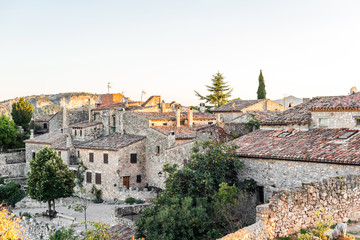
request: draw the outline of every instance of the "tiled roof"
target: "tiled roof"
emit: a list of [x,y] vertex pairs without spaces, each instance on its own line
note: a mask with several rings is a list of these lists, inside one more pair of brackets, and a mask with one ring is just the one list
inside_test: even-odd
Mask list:
[[102,125],[102,123],[100,122],[83,122],[79,123],[76,123],[69,126],[72,128],[85,128],[94,126],[98,125]]
[[258,130],[241,137],[232,142],[238,146],[236,151],[240,157],[247,157],[301,161],[316,162],[360,165],[360,131],[348,139],[337,139],[338,136],[350,129],[342,128],[340,129],[312,129],[308,131],[293,132],[291,135],[282,138],[276,137],[285,130]]
[[36,122],[47,122],[51,120],[56,114],[53,114],[49,115],[42,115],[34,116],[35,123]]
[[260,102],[264,101],[264,99],[261,99],[257,100],[236,100],[228,103],[214,110],[211,111],[215,112],[238,112],[243,110],[243,109]]
[[48,144],[52,144],[66,139],[67,133],[69,132],[68,129],[65,129],[65,130],[62,134],[61,130],[56,130],[56,131],[40,135],[32,139],[29,139],[24,142],[26,143],[31,143]]
[[357,93],[345,96],[327,97],[323,97],[321,98],[309,108],[313,111],[320,110],[332,110],[336,111],[343,110],[360,110],[360,92]]
[[89,142],[83,143],[77,145],[78,148],[90,149],[107,150],[113,150],[115,151],[139,141],[144,139],[146,137],[144,136],[125,134],[115,133],[108,136],[102,137]]
[[[168,112],[164,113],[154,112],[137,112],[137,114],[139,114],[150,120],[176,120],[176,112]],[[193,120],[214,120],[216,119],[215,115],[208,113],[198,113],[194,112],[193,115]],[[186,120],[188,117],[187,113],[182,112],[180,116],[181,120]]]
[[118,108],[125,108],[126,103],[124,102],[118,102],[120,103],[111,104],[109,105],[99,106],[93,109],[94,110],[106,110]]
[[204,126],[182,126],[178,127],[174,126],[160,126],[156,127],[151,127],[154,129],[168,136],[169,132],[175,132],[175,138],[178,139],[192,139],[196,137],[196,132],[197,130],[202,128]]

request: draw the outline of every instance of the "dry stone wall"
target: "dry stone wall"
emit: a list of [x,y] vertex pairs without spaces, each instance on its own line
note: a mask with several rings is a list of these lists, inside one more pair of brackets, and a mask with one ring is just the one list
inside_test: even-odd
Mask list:
[[328,127],[331,128],[357,128],[360,126],[356,125],[356,119],[360,118],[360,112],[358,111],[345,111],[331,112],[325,111],[327,112],[312,112],[312,126],[317,127],[319,127],[319,119],[322,118],[327,118],[328,120]]
[[21,152],[7,153],[0,154],[0,164],[8,164],[21,163],[25,163],[25,151]]
[[16,178],[19,177],[23,177],[25,174],[25,170],[26,164],[24,163],[18,163],[16,164],[4,164],[0,165],[0,175],[3,176],[7,176]]

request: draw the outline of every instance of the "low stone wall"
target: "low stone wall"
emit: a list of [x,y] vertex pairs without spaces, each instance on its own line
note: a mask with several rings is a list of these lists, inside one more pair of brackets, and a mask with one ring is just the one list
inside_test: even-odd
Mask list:
[[232,240],[236,239],[243,240],[266,240],[268,239],[268,235],[266,226],[264,222],[260,220],[260,221],[257,222],[249,226],[239,230],[237,232],[224,236],[226,237],[221,238],[221,240]]
[[223,127],[226,133],[233,137],[237,137],[236,138],[247,134],[251,132],[252,130],[249,126],[248,124],[244,123],[236,123],[230,122],[232,123],[226,123]]
[[25,174],[25,163],[19,163],[15,164],[5,164],[1,165],[0,163],[0,172],[1,176],[18,177],[23,177]]
[[[48,207],[48,203],[46,202],[40,202],[31,198],[27,196],[15,205],[15,209],[32,208],[46,208]],[[69,198],[62,198],[55,200],[55,205],[56,207],[65,206],[72,204],[73,199]]]
[[25,163],[25,151],[21,151],[23,152],[4,153],[0,154],[0,164],[10,164],[21,163]]
[[116,206],[115,209],[115,216],[117,217],[121,217],[127,215],[134,214],[138,214],[142,212],[145,209],[151,206],[149,205],[151,204],[137,204],[135,205],[130,205]]
[[[290,190],[283,190],[278,192],[271,198],[269,204],[257,205],[257,223],[261,221],[265,224],[270,240],[276,237],[285,236],[298,232],[301,228],[312,228],[318,217],[315,212],[319,212],[319,217],[324,220],[331,215],[333,223],[346,222],[353,213],[360,210],[360,176],[354,176],[352,175],[343,177],[336,177],[325,179],[321,182],[303,183],[301,187],[294,188]],[[262,231],[263,227],[257,224],[258,228],[256,232]],[[245,230],[249,232],[251,231],[245,228],[238,231]],[[257,225],[252,225],[249,227],[254,227]],[[246,239],[254,239],[252,238],[243,238]]]
[[145,188],[142,190],[130,188],[129,190],[127,189],[120,189],[118,200],[123,201],[124,201],[128,198],[132,197],[136,199],[140,199],[144,201],[148,202],[155,198],[156,198],[157,194],[155,191],[149,191]]

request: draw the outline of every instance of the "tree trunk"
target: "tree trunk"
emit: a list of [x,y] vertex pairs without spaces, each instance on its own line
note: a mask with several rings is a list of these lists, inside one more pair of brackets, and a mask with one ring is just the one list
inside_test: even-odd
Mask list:
[[53,206],[54,214],[56,210],[55,209],[55,198],[53,201]]
[[48,203],[49,216],[51,216],[51,200],[49,200]]

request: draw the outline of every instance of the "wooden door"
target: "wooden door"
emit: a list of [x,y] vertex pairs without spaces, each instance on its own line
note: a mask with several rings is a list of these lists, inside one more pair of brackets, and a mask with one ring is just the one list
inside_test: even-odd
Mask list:
[[123,179],[123,185],[127,187],[127,189],[129,189],[130,183],[129,184],[130,180],[130,177],[128,176],[124,176]]

